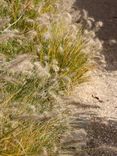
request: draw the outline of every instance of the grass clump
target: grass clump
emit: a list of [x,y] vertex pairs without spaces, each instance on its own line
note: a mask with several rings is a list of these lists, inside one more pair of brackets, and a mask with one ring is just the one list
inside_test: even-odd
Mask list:
[[63,103],[59,99],[58,95],[59,90],[59,86],[56,79],[51,77],[49,72],[49,68],[43,68],[39,62],[33,60],[31,55],[31,62],[29,61],[29,57],[25,55],[21,55],[7,64],[7,66],[3,66],[1,72],[1,99],[0,108],[1,106],[0,115],[0,155],[15,155],[13,156],[20,155],[30,155],[43,154],[44,151],[50,154],[57,152],[52,149],[56,148],[57,142],[59,145],[59,138],[63,133],[65,128],[65,124],[62,124],[66,121],[65,117],[67,113],[65,113],[62,107]]
[[2,0],[0,3],[1,10],[0,11],[0,57],[1,64],[0,75],[0,83],[1,87],[0,94],[1,99],[0,102],[0,155],[5,156],[41,155],[57,155],[57,148],[60,144],[60,140],[61,136],[65,130],[69,112],[62,98],[65,94],[70,89],[85,80],[85,75],[90,69],[88,53],[86,53],[87,49],[95,50],[94,41],[93,44],[89,43],[88,33],[85,33],[80,24],[78,25],[72,23],[72,19],[70,14],[64,11],[59,11],[60,9],[57,0],[20,0],[6,1]]

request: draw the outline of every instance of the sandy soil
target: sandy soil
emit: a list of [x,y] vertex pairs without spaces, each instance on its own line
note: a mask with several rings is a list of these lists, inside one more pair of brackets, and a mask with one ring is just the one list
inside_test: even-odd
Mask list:
[[92,82],[85,84],[79,88],[78,88],[76,97],[82,101],[84,103],[92,104],[93,105],[94,103],[98,105],[101,109],[101,112],[99,109],[97,112],[98,116],[101,117],[113,118],[117,118],[117,0],[76,0],[75,4],[74,2],[74,6],[76,9],[76,13],[78,8],[79,9],[84,9],[88,11],[89,16],[94,18],[96,22],[97,21],[102,21],[104,25],[103,26],[97,34],[100,40],[104,41],[104,49],[101,55],[102,57],[104,54],[105,60],[105,68],[100,68],[100,70],[94,72],[92,76]]
[[[76,0],[73,6],[76,20],[77,22],[77,13],[80,8],[81,12],[84,9],[88,11],[89,16],[94,18],[96,22],[97,21],[102,21],[104,25],[100,31],[97,34],[100,40],[104,41],[104,49],[101,55],[105,57],[105,66],[100,68],[96,71],[93,72],[91,81],[83,84],[74,91],[74,95],[72,96],[73,100],[71,104],[76,106],[76,109],[74,115],[71,119],[72,132],[66,137],[66,141],[64,143],[64,153],[60,156],[116,156],[117,154],[117,0]],[[81,151],[78,150],[81,149]]]

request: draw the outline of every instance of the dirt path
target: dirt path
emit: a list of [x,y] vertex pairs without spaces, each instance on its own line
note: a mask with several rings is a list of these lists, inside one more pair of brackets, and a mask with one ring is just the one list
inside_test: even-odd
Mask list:
[[101,68],[93,73],[92,77],[92,81],[81,85],[81,86],[74,91],[73,100],[72,105],[76,106],[76,110],[73,117],[71,119],[72,132],[66,136],[66,138],[63,144],[64,153],[60,156],[117,156],[117,0],[77,0],[74,4],[74,8],[77,15],[78,9],[84,9],[88,11],[89,15],[95,19],[95,21],[102,21],[104,25],[101,30],[97,34],[100,40],[104,41],[104,49],[101,55],[105,57],[105,68]]

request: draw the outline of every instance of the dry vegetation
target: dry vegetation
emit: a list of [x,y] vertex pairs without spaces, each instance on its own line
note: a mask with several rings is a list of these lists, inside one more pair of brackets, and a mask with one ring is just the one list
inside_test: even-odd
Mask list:
[[71,88],[87,79],[85,74],[90,68],[90,64],[89,57],[90,59],[89,51],[93,52],[95,49],[99,50],[99,45],[97,49],[97,46],[94,33],[83,30],[81,24],[72,24],[72,18],[70,14],[64,10],[60,12],[60,6],[58,0],[47,0],[43,1],[39,0],[0,0],[0,7],[0,66],[1,64],[0,73],[0,115],[0,156],[24,156],[49,155],[57,155],[57,151],[60,146],[60,138],[67,128],[67,123],[69,111],[62,98]]

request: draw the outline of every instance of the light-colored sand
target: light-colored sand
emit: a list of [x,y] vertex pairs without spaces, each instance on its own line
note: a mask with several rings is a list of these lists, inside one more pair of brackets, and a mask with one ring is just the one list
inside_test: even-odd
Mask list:
[[[72,133],[66,136],[63,153],[64,156],[117,156],[117,0],[77,0],[74,4],[74,10],[75,8],[74,15],[77,22],[77,12],[84,9],[88,11],[89,16],[94,18],[96,22],[97,21],[102,21],[104,25],[100,31],[97,34],[100,40],[104,41],[104,49],[101,54],[100,59],[105,58],[105,62],[104,66],[99,65],[99,69],[94,71],[91,75],[91,81],[83,84],[77,88],[75,90],[72,97],[73,101],[71,104],[76,107],[75,112],[74,110],[74,115],[71,119]],[[83,151],[79,152],[80,146]],[[86,151],[83,149],[86,148]],[[78,137],[79,134],[79,139]],[[70,140],[71,137],[71,142]]]
[[94,18],[96,22],[97,21],[101,21],[103,22],[103,26],[97,34],[100,40],[104,41],[104,49],[101,55],[100,60],[104,55],[105,59],[105,68],[98,68],[101,70],[94,71],[91,82],[84,84],[77,89],[75,97],[79,102],[79,98],[82,103],[94,105],[98,105],[101,109],[96,110],[98,116],[101,117],[113,118],[117,118],[117,0],[76,0],[75,4],[74,2],[74,6],[76,9],[76,13],[78,8],[79,10],[86,9],[88,12],[89,16]]

